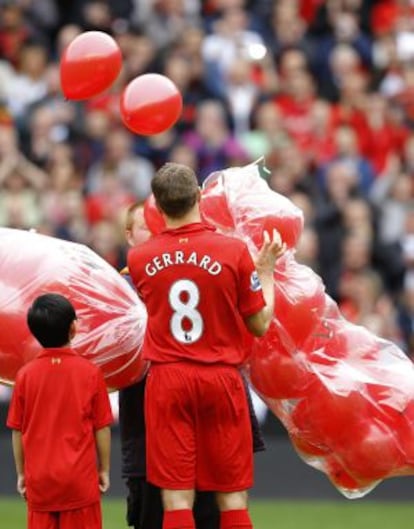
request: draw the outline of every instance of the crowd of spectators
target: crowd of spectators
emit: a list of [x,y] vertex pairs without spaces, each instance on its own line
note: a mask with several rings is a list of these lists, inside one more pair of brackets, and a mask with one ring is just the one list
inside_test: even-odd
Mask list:
[[[414,2],[407,0],[0,0],[0,225],[28,229],[87,244],[116,267],[124,265],[125,253],[121,218],[126,205],[148,197],[153,172],[168,159],[193,166],[202,181],[211,171],[249,162],[264,154],[270,171],[268,181],[271,188],[287,196],[305,211],[306,225],[297,253],[298,260],[314,268],[322,277],[330,294],[337,300],[346,317],[399,344],[410,355],[414,355],[414,216],[413,199],[414,151]],[[124,67],[115,85],[104,94],[81,104],[62,100],[59,83],[59,58],[66,45],[79,33],[91,29],[107,31],[116,39],[123,53]],[[154,137],[133,136],[120,122],[119,94],[128,81],[145,72],[160,72],[174,81],[183,95],[183,115],[175,128]]]

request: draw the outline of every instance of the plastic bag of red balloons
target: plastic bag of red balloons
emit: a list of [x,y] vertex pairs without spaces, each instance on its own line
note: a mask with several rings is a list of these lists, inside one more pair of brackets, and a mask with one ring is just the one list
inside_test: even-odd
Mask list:
[[290,249],[277,263],[274,273],[275,305],[274,319],[268,332],[264,337],[254,340],[249,364],[246,368],[254,388],[285,426],[295,448],[304,461],[325,473],[337,489],[349,498],[363,497],[383,479],[414,473],[414,365],[396,345],[379,338],[364,328],[352,324],[343,318],[335,302],[326,294],[322,281],[311,269],[296,262],[293,251],[302,232],[303,220],[301,212],[286,198],[272,191],[260,174],[260,163],[245,167],[228,169],[211,175],[203,185],[201,207],[203,218],[227,234],[244,239],[254,256],[263,241],[263,230],[278,229]]
[[262,243],[264,230],[278,229],[290,250],[277,262],[274,273],[275,305],[274,318],[267,335],[254,341],[247,370],[254,388],[285,426],[298,453],[307,463],[324,472],[339,491],[349,498],[363,497],[385,478],[414,473],[414,365],[396,345],[377,337],[364,328],[351,324],[342,317],[336,304],[325,292],[321,279],[309,268],[295,262],[294,250],[302,231],[302,215],[289,200],[271,191],[260,175],[260,165],[255,164],[242,168],[234,168],[211,175],[204,185],[201,205],[204,219],[214,224],[222,231],[245,240],[254,255]]
[[241,168],[233,168],[211,174],[203,184],[201,208],[204,219],[222,229],[243,238],[254,245],[252,249],[260,247],[263,241],[263,230],[270,231],[277,229],[289,249],[295,247],[303,230],[303,213],[287,198],[271,191],[266,181],[261,175],[261,161]]
[[78,319],[77,334],[72,345],[82,355],[99,365],[103,372],[108,388],[119,389],[139,380],[145,371],[145,364],[141,358],[140,350],[146,326],[146,310],[136,294],[123,277],[105,261],[85,246],[26,231],[0,228],[0,382],[12,384],[19,368],[37,355],[40,346],[30,333],[26,323],[27,310],[37,296],[49,292],[59,293],[67,297],[75,307]]

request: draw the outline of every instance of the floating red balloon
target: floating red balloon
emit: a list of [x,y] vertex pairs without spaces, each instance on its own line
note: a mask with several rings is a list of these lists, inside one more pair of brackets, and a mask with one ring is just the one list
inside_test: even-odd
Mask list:
[[139,76],[130,82],[125,88],[121,96],[121,114],[124,124],[132,131],[137,134],[146,135],[151,135],[158,134],[172,127],[178,119],[181,113],[183,104],[181,94],[173,82],[165,76],[157,74],[151,73]]
[[67,99],[76,100],[83,100],[97,95],[109,88],[119,75],[122,65],[122,57],[120,49],[114,39],[106,33],[98,31],[89,31],[78,36],[65,48],[60,64],[60,74],[62,90]]

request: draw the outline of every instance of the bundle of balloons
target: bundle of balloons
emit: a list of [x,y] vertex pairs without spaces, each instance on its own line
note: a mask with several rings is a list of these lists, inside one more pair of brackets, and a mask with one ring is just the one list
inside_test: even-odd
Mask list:
[[108,389],[124,387],[138,380],[145,373],[146,366],[139,353],[146,327],[146,311],[136,294],[121,275],[102,258],[85,246],[31,232],[7,228],[0,228],[0,383],[13,385],[18,369],[38,354],[40,346],[29,331],[26,320],[28,308],[37,296],[52,292],[62,294],[72,302],[77,314],[77,334],[72,344],[78,352],[99,366],[103,371]]
[[[87,31],[76,37],[65,49],[60,62],[60,75],[62,90],[65,97],[71,100],[84,100],[99,95],[113,85],[122,70],[122,56],[120,48],[114,39],[105,32],[97,31]],[[174,83],[165,76],[154,73],[147,73],[139,76],[129,82],[122,92],[120,102],[120,113],[124,124],[134,133],[144,135],[158,134],[172,127],[178,119],[182,110],[182,97]]]

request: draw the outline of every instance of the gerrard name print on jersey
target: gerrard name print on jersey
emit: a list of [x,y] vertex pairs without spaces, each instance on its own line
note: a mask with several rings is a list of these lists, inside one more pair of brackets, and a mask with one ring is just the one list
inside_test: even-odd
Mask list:
[[222,265],[217,261],[213,261],[211,257],[207,255],[198,256],[196,251],[191,252],[188,256],[184,251],[176,251],[171,253],[164,253],[159,256],[154,257],[152,260],[145,265],[145,271],[148,276],[154,276],[160,271],[170,266],[185,264],[192,264],[204,269],[212,275],[217,276],[222,270]]

